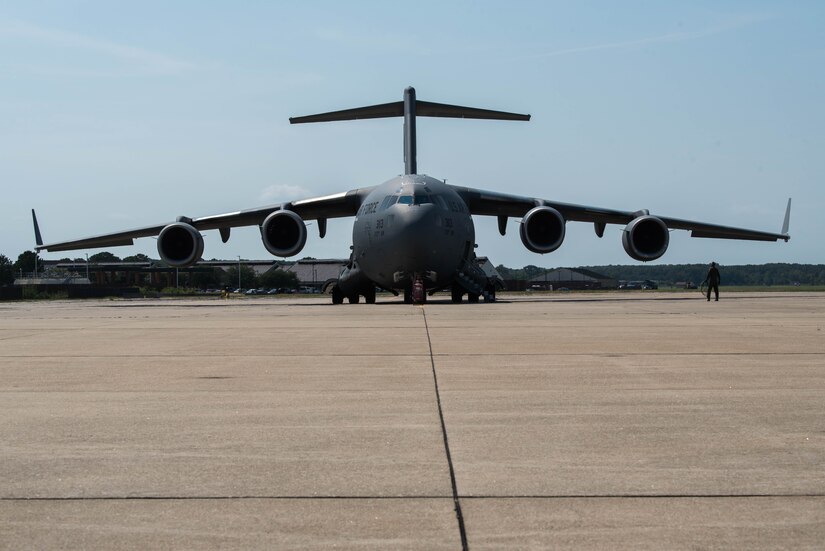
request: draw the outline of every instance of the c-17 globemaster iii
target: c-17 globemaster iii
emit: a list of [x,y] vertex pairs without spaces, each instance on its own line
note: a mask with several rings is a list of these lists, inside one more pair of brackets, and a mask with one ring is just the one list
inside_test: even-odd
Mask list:
[[375,301],[376,287],[404,295],[406,302],[424,302],[428,293],[450,289],[453,302],[460,302],[466,293],[470,302],[495,299],[495,287],[475,261],[475,233],[472,215],[496,216],[500,235],[505,235],[508,218],[520,219],[519,233],[522,242],[529,251],[542,254],[556,250],[563,243],[567,221],[593,223],[598,238],[603,236],[606,224],[623,224],[622,244],[629,257],[639,261],[652,261],[662,256],[668,248],[670,229],[689,230],[693,237],[770,241],[789,240],[790,198],[780,234],[651,215],[647,210],[619,211],[457,186],[417,172],[416,159],[416,120],[418,116],[529,121],[530,115],[419,101],[412,86],[404,90],[403,101],[291,118],[292,124],[404,116],[405,173],[377,186],[355,189],[341,193],[199,218],[179,217],[173,222],[64,242],[43,244],[35,217],[36,250],[56,251],[130,245],[135,238],[157,236],[157,246],[161,259],[172,267],[188,267],[198,262],[203,252],[202,231],[218,230],[224,243],[229,239],[231,227],[259,225],[264,248],[276,257],[289,257],[299,254],[308,238],[305,220],[316,220],[321,239],[325,236],[328,219],[353,216],[352,252],[332,291],[332,303],[358,302],[362,295],[369,304]]

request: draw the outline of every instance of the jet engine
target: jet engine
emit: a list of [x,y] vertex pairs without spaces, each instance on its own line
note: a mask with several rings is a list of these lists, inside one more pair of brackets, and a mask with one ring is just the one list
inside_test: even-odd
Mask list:
[[546,205],[532,208],[523,218],[520,228],[520,237],[525,247],[530,251],[541,254],[552,252],[562,244],[565,236],[565,218],[556,210]]
[[648,215],[643,215],[632,220],[625,228],[622,235],[622,243],[625,250],[631,258],[641,261],[650,261],[658,259],[666,252],[669,242],[669,232],[667,227],[661,219]]
[[307,232],[305,224],[301,217],[293,211],[287,210],[280,210],[272,213],[266,218],[260,228],[263,243],[266,249],[273,255],[281,257],[289,257],[298,254],[304,247],[307,237]]
[[177,267],[186,267],[194,265],[202,256],[204,245],[202,236],[196,228],[184,222],[175,222],[164,227],[159,234],[157,241],[158,252],[162,260],[170,266]]

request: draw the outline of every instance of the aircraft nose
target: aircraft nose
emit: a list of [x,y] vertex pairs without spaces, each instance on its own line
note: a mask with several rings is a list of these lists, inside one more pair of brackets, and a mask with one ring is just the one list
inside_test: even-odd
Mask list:
[[441,226],[439,212],[431,205],[421,205],[402,209],[398,216],[398,232],[395,236],[399,239],[397,248],[399,252],[403,251],[404,263],[414,267],[422,262],[433,257],[441,248]]
[[399,211],[399,216],[403,225],[405,232],[416,233],[420,233],[424,230],[430,228],[434,225],[434,219],[436,215],[435,210],[431,205],[418,205],[416,206],[402,207]]

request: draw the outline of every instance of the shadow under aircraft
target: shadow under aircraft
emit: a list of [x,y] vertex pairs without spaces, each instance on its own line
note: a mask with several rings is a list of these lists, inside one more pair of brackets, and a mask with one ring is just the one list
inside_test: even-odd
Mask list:
[[520,240],[529,251],[542,254],[556,250],[564,241],[567,221],[593,223],[596,235],[602,238],[607,224],[623,225],[622,244],[629,257],[641,262],[659,259],[668,249],[670,230],[689,230],[692,237],[768,241],[789,240],[790,198],[781,232],[776,233],[697,222],[650,214],[648,210],[626,211],[607,209],[452,185],[416,171],[416,117],[435,117],[530,121],[528,115],[416,100],[415,89],[405,88],[402,101],[291,118],[292,124],[392,117],[404,117],[405,173],[376,186],[354,189],[340,193],[198,218],[180,217],[170,222],[70,241],[44,244],[33,212],[37,250],[56,251],[132,245],[135,238],[157,236],[157,249],[162,260],[172,267],[188,267],[198,262],[204,251],[203,231],[218,230],[223,242],[228,242],[231,227],[259,226],[264,248],[277,258],[298,255],[307,241],[306,220],[316,220],[321,239],[325,236],[329,218],[354,217],[351,255],[332,290],[332,303],[375,301],[377,287],[404,296],[405,302],[421,303],[438,290],[450,290],[453,302],[461,302],[465,294],[470,302],[495,300],[496,285],[476,263],[473,215],[497,217],[499,233],[504,236],[509,218],[518,219]]

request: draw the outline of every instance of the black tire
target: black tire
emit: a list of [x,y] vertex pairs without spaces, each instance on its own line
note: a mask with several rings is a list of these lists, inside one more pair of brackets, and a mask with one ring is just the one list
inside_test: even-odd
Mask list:
[[364,293],[365,303],[370,304],[374,304],[376,301],[376,291],[374,286],[370,286]]
[[462,302],[464,292],[462,288],[458,285],[454,285],[451,290],[451,299],[452,303],[456,303],[457,304]]
[[353,295],[348,297],[348,300],[350,304],[358,304],[360,301],[360,297],[357,293]]
[[411,289],[408,288],[404,290],[404,303],[407,304],[412,304],[413,302],[412,297],[412,293]]
[[485,297],[485,302],[491,303],[496,301],[496,290],[494,285],[488,285],[487,290],[486,288],[487,294]]
[[478,303],[479,301],[479,296],[478,294],[468,293],[468,302],[471,303]]
[[342,304],[344,299],[343,295],[337,285],[334,285],[331,292],[332,298],[332,303],[335,305]]

